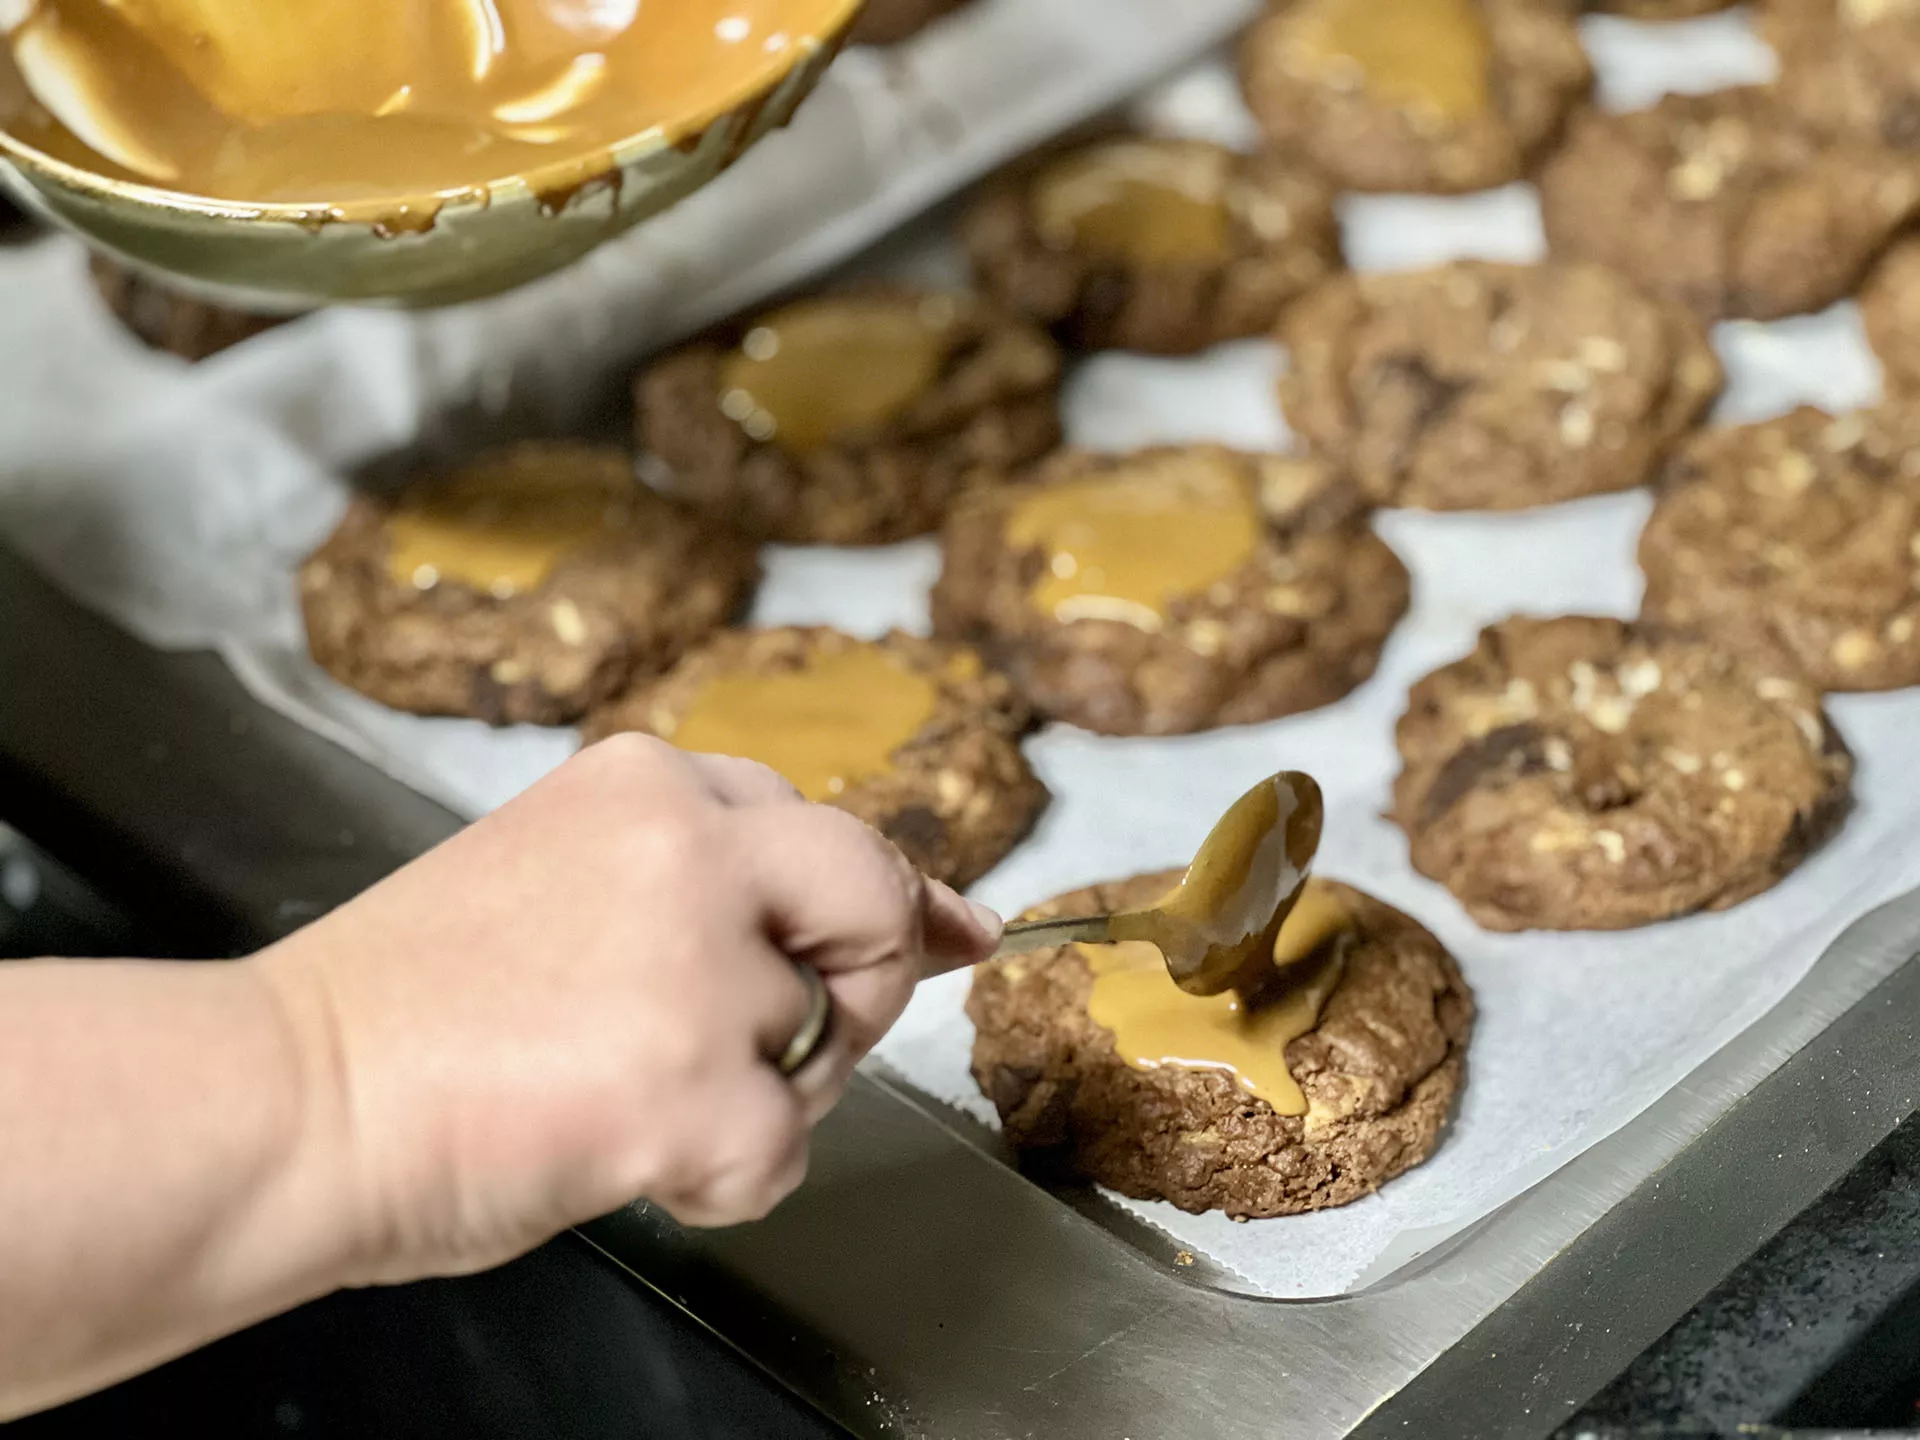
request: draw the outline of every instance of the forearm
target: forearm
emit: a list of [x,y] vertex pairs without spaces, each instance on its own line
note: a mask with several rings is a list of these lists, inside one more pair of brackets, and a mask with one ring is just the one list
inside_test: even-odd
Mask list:
[[354,1279],[355,1247],[334,1118],[315,1112],[322,1089],[307,1075],[279,999],[253,962],[203,965],[43,961],[0,966],[0,1279],[0,1418],[48,1405],[117,1379]]

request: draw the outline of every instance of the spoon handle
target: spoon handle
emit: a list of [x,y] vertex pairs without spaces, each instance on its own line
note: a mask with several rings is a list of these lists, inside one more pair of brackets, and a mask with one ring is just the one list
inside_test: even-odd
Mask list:
[[1110,929],[1113,916],[1108,915],[1088,917],[1011,923],[1007,927],[993,958],[1002,958],[1071,943],[1108,943],[1111,938]]

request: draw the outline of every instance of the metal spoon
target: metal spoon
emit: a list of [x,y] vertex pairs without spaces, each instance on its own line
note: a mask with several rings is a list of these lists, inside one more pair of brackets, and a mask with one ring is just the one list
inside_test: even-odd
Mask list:
[[1303,889],[1323,829],[1324,807],[1319,784],[1301,772],[1284,772],[1262,782],[1233,805],[1205,841],[1181,884],[1155,907],[1117,914],[1009,924],[995,957],[1003,957],[1066,944],[1147,941],[1161,950],[1176,985],[1194,995],[1212,995],[1231,989],[1251,994],[1270,976],[1278,933]]

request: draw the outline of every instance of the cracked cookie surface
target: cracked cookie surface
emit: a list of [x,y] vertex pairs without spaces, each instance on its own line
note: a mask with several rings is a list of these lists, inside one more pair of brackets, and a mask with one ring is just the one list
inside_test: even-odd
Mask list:
[[1291,357],[1279,391],[1288,422],[1320,454],[1350,470],[1374,504],[1432,509],[1516,509],[1641,485],[1668,447],[1697,420],[1720,388],[1722,373],[1701,325],[1677,306],[1653,299],[1610,270],[1582,264],[1511,265],[1468,261],[1416,272],[1338,276],[1290,309],[1278,332]]
[[1239,58],[1242,90],[1273,151],[1301,156],[1339,189],[1460,193],[1515,181],[1558,132],[1569,106],[1590,87],[1592,74],[1575,25],[1574,7],[1554,0],[1280,0],[1245,34]]
[[1835,416],[1807,406],[1768,422],[1704,431],[1672,457],[1657,504],[1639,543],[1639,562],[1648,579],[1642,614],[1650,620],[1700,631],[1775,672],[1802,675],[1827,691],[1885,690],[1920,684],[1920,410],[1899,405]]
[[989,184],[964,218],[963,236],[978,282],[985,291],[1084,349],[1119,348],[1171,354],[1189,353],[1229,339],[1266,333],[1287,303],[1339,266],[1338,235],[1329,188],[1298,164],[1275,155],[1246,156],[1200,141],[1132,137],[1103,140]]
[[1175,734],[1271,719],[1334,702],[1373,674],[1383,644],[1409,605],[1407,569],[1370,527],[1367,507],[1351,482],[1321,461],[1193,446],[1156,448],[1121,456],[1065,451],[1039,466],[1020,484],[984,490],[962,502],[944,531],[944,565],[932,599],[936,634],[974,645],[1009,675],[1040,713],[1109,735]]
[[310,650],[316,661],[343,683],[393,708],[431,715],[467,716],[493,723],[565,724],[636,677],[657,674],[737,611],[759,578],[756,546],[651,493],[634,478],[632,458],[618,449],[570,443],[534,443],[494,452],[446,475],[426,476],[395,495],[357,495],[332,536],[300,567],[299,588]]
[[[977,1030],[971,1065],[979,1087],[999,1112],[1007,1139],[1041,1165],[1085,1177],[1139,1199],[1164,1199],[1192,1213],[1216,1209],[1240,1218],[1274,1217],[1342,1205],[1364,1196],[1432,1154],[1461,1085],[1473,1015],[1472,996],[1451,955],[1416,921],[1346,885],[1314,879],[1308,887],[1347,912],[1339,977],[1310,1028],[1284,1045],[1284,1062],[1305,1099],[1306,1114],[1283,1114],[1222,1071],[1169,1065],[1138,1069],[1121,1058],[1113,1034],[1089,1013],[1095,975],[1087,951],[1075,945],[978,967],[966,1007]],[[1178,871],[1084,889],[1036,908],[1036,919],[1150,905],[1179,881]]]
[[1040,328],[977,296],[887,285],[804,299],[672,352],[647,367],[636,380],[637,428],[645,476],[658,490],[715,516],[717,521],[770,540],[851,545],[891,543],[936,529],[954,500],[983,473],[1018,466],[1051,450],[1059,439],[1057,346]]
[[735,754],[770,764],[811,799],[852,813],[895,843],[921,871],[963,888],[994,866],[1025,834],[1048,798],[1019,749],[1031,712],[1004,677],[987,670],[970,650],[895,632],[875,641],[858,640],[827,628],[788,628],[725,631],[685,657],[673,670],[598,707],[583,726],[589,742],[628,730],[649,733],[693,750]]
[[1853,762],[1810,684],[1749,666],[1718,644],[1612,618],[1515,618],[1483,630],[1475,652],[1416,683],[1395,735],[1404,766],[1395,784],[1393,817],[1409,837],[1414,867],[1448,887],[1478,923],[1491,930],[1628,928],[1698,911],[1728,908],[1774,885],[1837,828],[1847,808]]
[[1912,159],[1920,159],[1920,5],[1913,0],[1766,0],[1757,8],[1760,32],[1779,58],[1780,74],[1775,86],[1784,104],[1823,136],[1851,138],[1884,144]]
[[1699,95],[1669,94],[1650,108],[1623,114],[1584,110],[1570,123],[1566,144],[1543,165],[1539,178],[1542,214],[1554,258],[1590,260],[1613,266],[1651,292],[1687,306],[1705,319],[1772,319],[1822,308],[1848,294],[1866,267],[1920,205],[1920,183],[1910,159],[1869,140],[1822,138],[1764,87],[1750,86]]

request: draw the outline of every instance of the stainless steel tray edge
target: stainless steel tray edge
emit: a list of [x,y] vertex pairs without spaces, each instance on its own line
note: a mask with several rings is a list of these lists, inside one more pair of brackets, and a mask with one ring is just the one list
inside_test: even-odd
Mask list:
[[[1358,1295],[1321,1301],[1264,1301],[1190,1284],[959,1137],[881,1084],[863,1077],[846,1106],[822,1128],[809,1185],[766,1223],[720,1234],[687,1233],[642,1208],[590,1228],[595,1244],[751,1354],[856,1434],[950,1440],[1097,1437],[1314,1440],[1345,1435],[1459,1341],[1615,1206],[1644,1187],[1765,1079],[1920,951],[1920,891],[1887,904],[1848,928],[1789,997],[1641,1115],[1452,1243]],[[1735,1229],[1702,1220],[1696,1250],[1667,1277],[1661,1305],[1642,1300],[1633,1313],[1595,1314],[1580,1366],[1598,1388],[1915,1105],[1913,1095],[1888,1096],[1887,1125],[1833,1151],[1829,1168],[1774,1187]],[[1547,1434],[1563,1414],[1514,1412],[1507,1434]],[[1477,1427],[1407,1433],[1492,1435]]]

